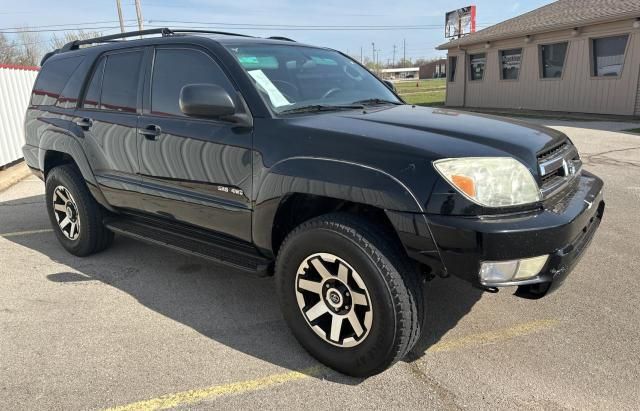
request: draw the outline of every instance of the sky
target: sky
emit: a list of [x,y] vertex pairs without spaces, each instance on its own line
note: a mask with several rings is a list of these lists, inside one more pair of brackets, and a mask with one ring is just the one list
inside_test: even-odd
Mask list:
[[[400,1],[378,0],[347,1],[341,0],[253,0],[231,1],[203,0],[141,0],[145,28],[185,26],[237,32],[263,37],[274,36],[285,36],[304,43],[334,48],[358,57],[362,51],[364,55],[371,57],[374,42],[381,62],[391,60],[396,45],[395,59],[399,60],[403,53],[403,41],[406,41],[406,58],[433,58],[443,56],[443,52],[434,50],[437,45],[444,43],[444,16],[447,11],[475,3],[477,7],[477,25],[481,28],[503,21],[552,2],[552,0],[452,0],[404,0]],[[96,29],[105,34],[119,32],[116,0],[24,0],[16,1],[2,0],[0,7],[0,31],[12,37],[11,28],[28,26],[35,30],[68,29],[74,25],[87,29]],[[134,0],[121,0],[126,23],[133,31],[136,17]],[[52,32],[41,32],[40,36],[45,47]],[[327,26],[348,27],[352,30],[338,30]]]

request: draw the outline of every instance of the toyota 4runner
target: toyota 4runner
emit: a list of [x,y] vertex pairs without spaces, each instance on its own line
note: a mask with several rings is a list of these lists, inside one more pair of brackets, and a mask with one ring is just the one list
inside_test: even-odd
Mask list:
[[[76,256],[86,256],[108,248],[116,233],[185,252],[242,270],[273,276],[284,317],[299,342],[318,360],[348,375],[365,376],[381,372],[408,353],[425,330],[423,284],[430,277],[456,275],[486,289],[517,285],[519,296],[540,297],[557,287],[570,272],[593,237],[603,215],[602,181],[584,169],[574,144],[561,132],[512,120],[405,104],[392,88],[354,60],[338,51],[300,44],[285,38],[262,39],[228,33],[157,29],[70,42],[45,56],[26,115],[25,159],[33,172],[46,182],[46,208],[61,246]],[[138,35],[156,35],[121,41]]]

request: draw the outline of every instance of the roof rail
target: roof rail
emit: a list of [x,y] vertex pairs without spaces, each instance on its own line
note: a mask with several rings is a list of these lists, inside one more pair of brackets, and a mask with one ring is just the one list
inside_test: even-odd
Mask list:
[[194,33],[215,34],[233,36],[252,38],[256,38],[253,36],[236,33],[220,31],[203,30],[197,29],[178,29],[174,30],[170,30],[174,33]]
[[291,42],[295,42],[295,40],[286,37],[278,36],[270,36],[272,37],[268,37],[268,39],[275,40],[287,41]]
[[78,49],[80,45],[92,44],[109,42],[113,40],[152,34],[162,34],[163,37],[172,35],[174,32],[168,28],[159,28],[155,29],[151,29],[121,33],[88,39],[82,40],[74,40],[64,45],[59,51],[62,52]]

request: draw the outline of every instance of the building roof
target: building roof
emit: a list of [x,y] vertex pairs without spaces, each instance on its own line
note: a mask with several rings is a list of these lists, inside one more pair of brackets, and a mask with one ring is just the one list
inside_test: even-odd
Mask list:
[[640,0],[560,0],[553,3],[463,37],[438,46],[437,49],[442,50],[484,42],[517,37],[565,29],[587,25],[640,17]]

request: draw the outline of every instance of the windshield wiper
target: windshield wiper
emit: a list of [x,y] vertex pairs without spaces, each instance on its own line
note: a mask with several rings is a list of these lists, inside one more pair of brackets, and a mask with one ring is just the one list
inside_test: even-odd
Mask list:
[[403,103],[401,102],[382,99],[376,98],[372,98],[368,99],[365,99],[353,102],[353,104],[369,105],[388,104],[399,105],[403,105]]
[[358,109],[363,109],[364,105],[360,104],[340,105],[325,105],[318,104],[314,105],[310,105],[292,108],[281,111],[280,114],[284,114],[301,113],[310,112],[333,111],[341,110]]

